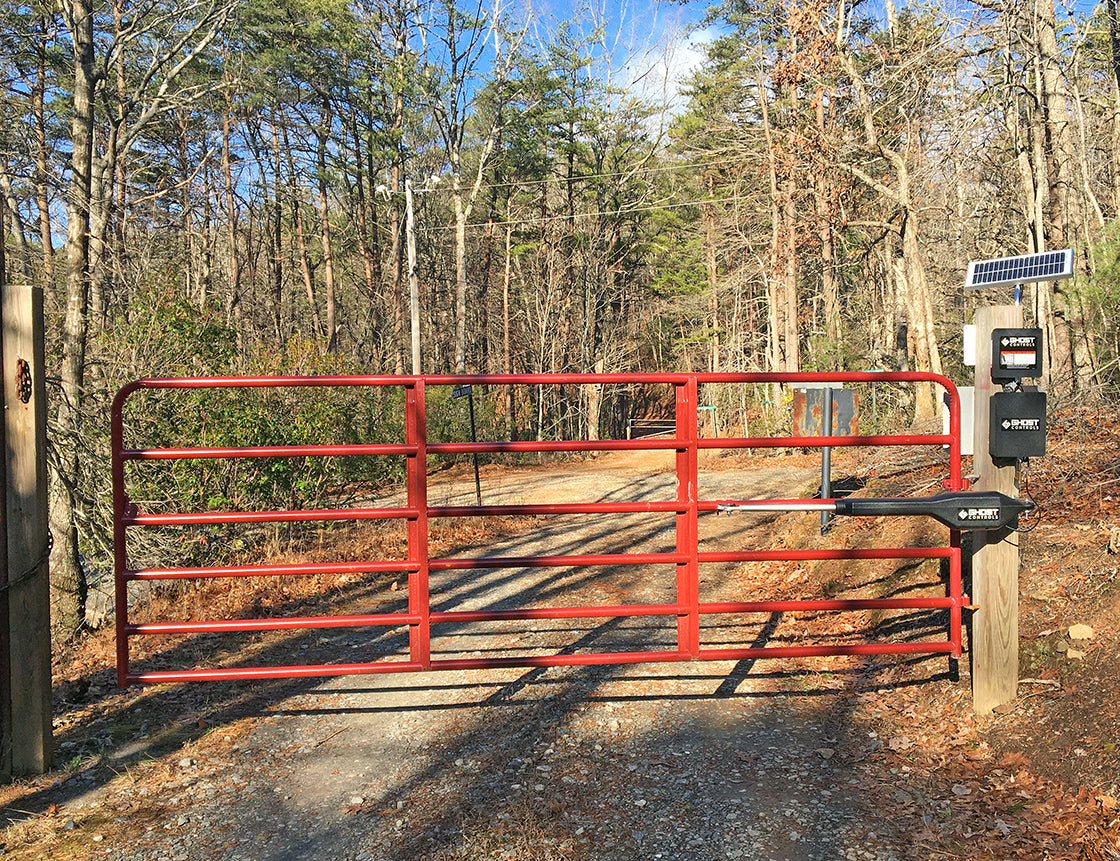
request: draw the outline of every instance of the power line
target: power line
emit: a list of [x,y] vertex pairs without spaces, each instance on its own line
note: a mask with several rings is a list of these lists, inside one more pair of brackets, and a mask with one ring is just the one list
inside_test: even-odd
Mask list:
[[[549,216],[499,221],[475,222],[468,224],[467,228],[507,226],[542,223],[605,216],[616,216],[661,210],[683,208],[706,204],[718,204],[743,200],[751,200],[749,196],[738,195],[730,197],[717,199],[706,198],[676,203],[655,204],[648,206],[614,210],[608,210]],[[421,228],[417,232],[433,233],[455,230],[455,224]]]
[[737,164],[741,160],[728,158],[730,159],[703,163],[690,163],[660,166],[640,169],[636,171],[623,171],[602,173],[578,174],[571,177],[558,176],[548,179],[484,184],[479,186],[480,190],[507,188],[527,187],[552,184],[557,181],[579,181],[635,175],[668,172],[680,170],[690,170],[707,168],[730,164]]

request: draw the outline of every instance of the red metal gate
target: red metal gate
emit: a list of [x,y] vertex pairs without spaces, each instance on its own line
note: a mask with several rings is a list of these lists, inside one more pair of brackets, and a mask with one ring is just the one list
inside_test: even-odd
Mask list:
[[[118,684],[358,674],[450,669],[551,666],[861,654],[940,653],[960,657],[962,606],[960,532],[951,529],[944,547],[909,547],[701,551],[698,542],[698,515],[716,511],[721,501],[699,499],[699,451],[706,449],[869,446],[933,446],[949,448],[947,490],[960,491],[960,401],[954,384],[943,376],[909,372],[886,373],[505,375],[396,377],[374,376],[149,379],[132,382],[118,392],[112,408],[112,459]],[[404,393],[404,442],[389,443],[167,448],[124,447],[124,416],[129,397],[140,390],[274,388],[288,387],[395,387]],[[404,456],[407,494],[403,506],[298,510],[145,513],[130,499],[126,483],[126,463],[180,460],[355,456]],[[426,432],[426,393],[432,386],[490,385],[661,385],[671,387],[675,406],[675,434],[658,438],[602,440],[430,442]],[[948,392],[949,433],[806,437],[698,438],[698,393],[700,384],[815,383],[934,383]],[[676,499],[507,505],[433,505],[428,497],[428,454],[539,452],[611,452],[655,449],[675,453]],[[359,615],[133,623],[129,620],[128,583],[141,581],[375,572],[407,572],[407,610]],[[129,567],[129,530],[175,526],[403,519],[407,525],[407,560],[359,559],[344,562],[160,568]],[[675,547],[672,552],[469,558],[429,558],[430,523],[436,519],[472,516],[617,514],[660,513],[675,517]],[[793,560],[932,559],[948,560],[947,595],[932,597],[731,601],[701,601],[699,572],[701,564]],[[130,666],[129,640],[147,636],[354,627],[408,628],[407,651],[368,662],[133,671]],[[675,565],[675,597],[664,603],[434,610],[430,605],[429,576],[434,572],[588,566],[638,566]],[[645,616],[676,617],[676,641],[668,648],[525,655],[432,657],[432,626],[518,620],[620,619]],[[701,620],[722,614],[937,609],[949,612],[945,640],[708,648],[701,645]]]

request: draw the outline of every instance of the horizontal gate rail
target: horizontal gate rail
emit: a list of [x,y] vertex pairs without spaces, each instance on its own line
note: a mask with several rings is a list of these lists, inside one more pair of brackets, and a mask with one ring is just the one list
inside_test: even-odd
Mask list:
[[305,574],[314,575],[332,573],[404,572],[418,570],[418,564],[406,561],[394,561],[373,560],[336,563],[292,563],[288,564],[204,567],[123,569],[122,575],[125,580],[160,580],[237,577],[288,576]]
[[233,447],[166,449],[127,449],[120,451],[123,460],[171,460],[194,459],[260,458],[307,456],[409,455],[418,454],[418,447],[401,444],[350,444],[346,445],[326,445]]
[[329,628],[336,627],[355,627],[412,624],[419,624],[422,620],[418,614],[394,614],[390,613],[343,616],[315,617],[297,617],[198,622],[156,623],[131,624],[125,627],[129,635],[137,634],[210,633]]
[[201,512],[182,514],[125,514],[120,521],[126,526],[214,525],[230,523],[263,523],[286,522],[403,519],[417,518],[419,511],[411,508],[377,508],[373,509],[332,509],[281,511]]
[[[947,490],[960,491],[964,484],[960,470],[960,401],[954,385],[943,376],[910,371],[788,374],[601,374],[266,377],[137,380],[120,389],[112,408],[112,451],[118,683],[284,678],[450,669],[575,666],[659,661],[734,660],[776,657],[934,653],[960,657],[962,607],[960,533],[950,528],[946,546],[712,551],[699,550],[698,515],[718,511],[723,501],[699,499],[699,452],[705,450],[871,446],[933,446],[949,448]],[[404,392],[404,442],[151,448],[124,447],[124,416],[129,397],[142,390],[286,389],[316,387],[390,387]],[[129,497],[125,481],[127,463],[356,456],[405,458],[406,492],[404,505],[334,509],[145,513]],[[674,391],[675,415],[667,437],[619,440],[430,442],[426,430],[426,390],[432,386],[489,385],[667,385]],[[949,392],[949,433],[802,437],[788,436],[699,438],[698,388],[701,384],[812,383],[934,383]],[[625,452],[662,451],[675,457],[677,496],[673,500],[470,505],[434,505],[427,496],[428,454]],[[369,614],[130,623],[127,586],[131,582],[330,574],[406,573],[406,611]],[[128,566],[128,530],[235,524],[404,520],[407,527],[408,559],[356,559],[339,562],[167,567]],[[561,554],[527,556],[430,558],[429,521],[465,517],[595,515],[605,514],[671,514],[675,522],[675,549],[660,552]],[[408,652],[355,663],[138,671],[130,669],[129,639],[142,636],[309,630],[330,628],[407,629]],[[936,597],[701,601],[699,575],[701,564],[846,560],[945,559],[949,574],[945,595]],[[454,571],[603,568],[619,566],[661,566],[675,570],[675,598],[662,603],[465,609],[431,607],[429,574]],[[431,655],[432,627],[490,622],[622,618],[675,617],[676,645],[655,649],[473,657],[440,657]],[[747,614],[921,609],[949,611],[948,631],[945,640],[711,648],[700,644],[700,618]],[[806,500],[760,500],[775,503],[798,503]]]

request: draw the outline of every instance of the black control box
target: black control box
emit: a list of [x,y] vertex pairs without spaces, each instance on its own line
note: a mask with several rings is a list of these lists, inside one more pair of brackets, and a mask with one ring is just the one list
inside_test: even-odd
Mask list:
[[997,328],[992,330],[992,365],[991,376],[993,381],[999,383],[1014,382],[1025,377],[1038,378],[1042,375],[1043,336],[1041,328],[1020,329],[1016,328]]
[[1009,460],[1044,456],[1046,444],[1046,393],[1037,391],[995,392],[990,399],[989,453],[994,460]]

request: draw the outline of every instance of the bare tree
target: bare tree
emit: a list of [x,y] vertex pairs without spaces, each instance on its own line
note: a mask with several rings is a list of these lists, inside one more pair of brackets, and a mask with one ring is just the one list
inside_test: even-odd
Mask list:
[[[118,160],[128,153],[150,121],[197,93],[179,86],[180,78],[214,39],[233,8],[227,0],[215,0],[178,6],[172,16],[154,6],[118,31],[100,62],[95,53],[93,0],[74,0],[64,9],[73,47],[73,73],[71,138],[72,148],[67,207],[67,271],[62,343],[61,391],[56,417],[56,447],[59,452],[51,495],[51,528],[54,541],[51,564],[55,624],[65,637],[80,629],[84,619],[87,585],[78,547],[78,483],[85,380],[91,281],[104,278],[104,244],[112,201],[112,182]],[[158,48],[139,71],[126,96],[125,110],[106,118],[108,129],[103,155],[94,156],[95,96],[116,56],[143,37],[146,49]]]
[[[883,160],[888,173],[871,172],[853,157],[837,164],[865,184],[897,210],[895,250],[890,254],[890,264],[897,293],[904,307],[908,329],[906,339],[908,354],[913,358],[915,371],[942,373],[930,285],[927,278],[921,238],[921,216],[913,172],[920,158],[920,142],[924,124],[929,118],[922,107],[928,93],[920,82],[927,79],[929,65],[948,59],[950,65],[942,65],[941,75],[951,69],[952,57],[943,49],[944,28],[935,22],[916,22],[904,44],[893,44],[902,39],[893,6],[888,1],[890,28],[887,35],[892,45],[877,53],[886,59],[870,65],[877,73],[878,97],[872,99],[866,70],[862,69],[850,45],[839,43],[836,58],[845,73],[863,135],[862,148]],[[931,385],[926,382],[918,386],[914,417],[920,421],[934,416],[938,408]]]
[[[472,154],[475,160],[473,176],[465,176],[464,151],[469,124],[484,77],[491,88],[501,89],[513,69],[519,37],[510,32],[501,0],[495,0],[493,8],[486,11],[481,0],[467,13],[460,11],[455,0],[439,0],[435,7],[442,19],[434,27],[443,65],[430,65],[432,109],[443,139],[449,165],[455,229],[455,328],[454,369],[456,373],[466,373],[466,337],[468,284],[466,258],[467,226],[482,186],[487,165],[501,131],[502,114],[500,110],[488,112],[484,128],[474,130],[480,141]],[[485,58],[488,62],[485,70],[481,67]]]

